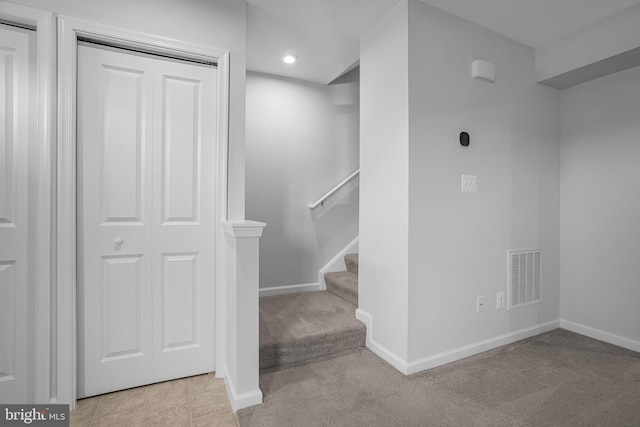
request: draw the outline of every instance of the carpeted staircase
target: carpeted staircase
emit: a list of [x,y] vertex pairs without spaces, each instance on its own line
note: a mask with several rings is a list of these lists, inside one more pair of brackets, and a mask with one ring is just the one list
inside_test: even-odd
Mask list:
[[358,254],[347,254],[345,258],[346,271],[329,273],[325,275],[327,290],[266,297],[260,299],[260,369],[270,368],[336,353],[365,345],[366,326],[355,318],[358,296]]
[[325,280],[328,291],[342,298],[357,307],[358,305],[358,253],[354,254],[349,254],[345,256],[345,263],[347,271],[325,273]]

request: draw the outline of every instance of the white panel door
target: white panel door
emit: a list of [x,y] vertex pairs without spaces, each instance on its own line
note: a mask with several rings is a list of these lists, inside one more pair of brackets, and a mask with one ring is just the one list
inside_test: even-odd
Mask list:
[[107,49],[79,46],[78,51],[78,235],[79,325],[79,396],[89,396],[149,383],[212,371],[214,367],[214,338],[215,216],[216,69],[208,67],[190,65]]
[[78,169],[78,295],[79,374],[78,395],[83,397],[152,382],[152,202],[153,62],[146,58],[80,46],[78,50],[78,142],[77,147]]
[[153,260],[158,263],[154,269],[154,381],[163,380],[214,371],[215,268],[216,128],[216,69],[208,67],[159,60],[155,60],[154,144],[154,203]]
[[28,244],[29,235],[28,222],[29,115],[29,32],[0,24],[0,403],[29,403],[29,380],[27,375],[28,345]]

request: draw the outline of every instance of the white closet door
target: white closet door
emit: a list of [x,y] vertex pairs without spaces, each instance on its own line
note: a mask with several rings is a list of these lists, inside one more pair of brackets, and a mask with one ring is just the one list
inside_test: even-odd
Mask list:
[[216,100],[215,87],[215,69],[177,63],[111,50],[80,46],[78,53],[78,185],[79,318],[79,396],[88,396],[174,378],[212,371],[214,367],[215,185]]
[[154,143],[154,227],[153,231],[154,289],[154,381],[193,375],[214,370],[215,312],[215,268],[216,132],[217,126],[216,97],[216,68],[155,60]]
[[28,256],[28,216],[29,124],[29,33],[24,30],[18,30],[0,24],[0,403],[25,403],[29,401],[29,380],[27,376],[28,346]]
[[153,188],[152,175],[153,61],[147,58],[80,46],[78,50],[78,142],[77,147],[78,169],[78,290],[79,380],[78,395],[82,397],[131,387],[152,382],[152,276],[152,202]]

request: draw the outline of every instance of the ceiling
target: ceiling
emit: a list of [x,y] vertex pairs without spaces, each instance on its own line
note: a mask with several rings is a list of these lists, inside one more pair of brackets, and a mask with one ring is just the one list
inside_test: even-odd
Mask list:
[[[359,40],[365,34],[401,0],[247,0],[247,66],[248,70],[300,79],[323,84],[327,84],[358,62],[359,55]],[[639,3],[640,0],[420,0],[426,3],[476,23],[532,47],[538,47]],[[284,64],[281,59],[286,53],[298,56],[298,62],[292,65]]]

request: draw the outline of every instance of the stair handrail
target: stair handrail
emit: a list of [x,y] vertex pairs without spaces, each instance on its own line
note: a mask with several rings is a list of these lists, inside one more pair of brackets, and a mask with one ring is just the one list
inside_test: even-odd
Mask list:
[[361,172],[358,168],[357,170],[350,175],[345,179],[324,195],[315,202],[309,205],[309,209],[314,209],[319,206],[323,205],[326,200],[327,199],[339,190],[354,178]]

